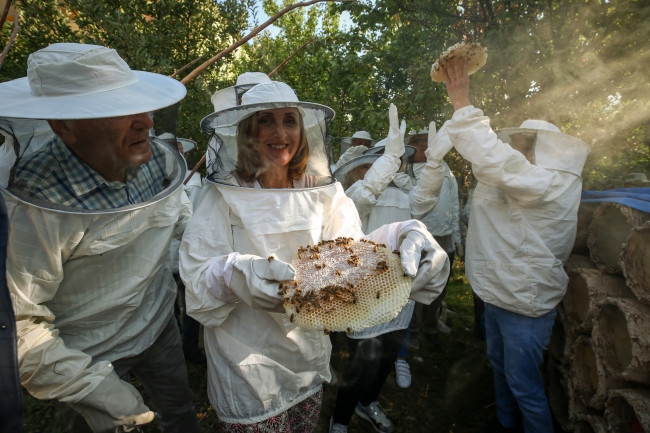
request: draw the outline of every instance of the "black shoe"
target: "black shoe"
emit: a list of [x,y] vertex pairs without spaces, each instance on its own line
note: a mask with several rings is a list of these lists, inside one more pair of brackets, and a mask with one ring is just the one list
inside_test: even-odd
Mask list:
[[517,433],[519,430],[516,428],[508,428],[503,426],[498,420],[494,420],[494,421],[481,431],[481,433]]
[[186,363],[190,363],[194,365],[201,366],[207,366],[207,358],[200,349],[195,351],[191,351],[185,352],[184,350],[184,355]]

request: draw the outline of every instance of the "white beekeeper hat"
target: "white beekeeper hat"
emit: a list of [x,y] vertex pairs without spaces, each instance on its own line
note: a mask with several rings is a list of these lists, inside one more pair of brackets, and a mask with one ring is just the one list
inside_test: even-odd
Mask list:
[[555,125],[547,121],[528,119],[517,128],[506,128],[495,131],[501,141],[509,144],[513,135],[522,134],[535,136],[534,165],[553,170],[566,171],[580,176],[590,150],[589,146],[578,138],[565,134]]
[[114,49],[95,45],[71,43],[56,43],[31,54],[28,59],[27,77],[21,78],[0,84],[0,117],[36,119],[84,119],[114,117],[154,111],[171,105],[181,100],[186,94],[185,86],[177,80],[158,74],[141,71],[132,71]]
[[238,77],[235,85],[219,90],[212,95],[211,100],[215,112],[230,108],[238,105],[238,100],[242,93],[257,84],[271,82],[271,80],[266,73],[259,72],[247,72],[242,74]]
[[205,117],[201,122],[201,128],[207,132],[212,132],[216,128],[235,126],[242,120],[259,111],[266,109],[275,109],[280,108],[295,107],[299,109],[305,118],[305,127],[311,126],[308,116],[306,116],[306,110],[313,110],[325,112],[330,120],[334,115],[334,111],[329,107],[319,104],[299,101],[298,97],[293,89],[285,83],[274,81],[258,84],[242,95],[242,105],[231,107],[215,112]]
[[227,181],[229,175],[234,171],[237,158],[237,129],[240,122],[259,111],[293,107],[297,108],[302,114],[306,137],[309,147],[309,157],[307,169],[307,173],[323,178],[331,176],[328,157],[325,143],[328,125],[335,114],[331,108],[320,104],[300,101],[292,88],[283,82],[272,81],[258,84],[242,95],[242,104],[215,112],[205,117],[201,122],[201,128],[211,134],[208,144],[208,181]]

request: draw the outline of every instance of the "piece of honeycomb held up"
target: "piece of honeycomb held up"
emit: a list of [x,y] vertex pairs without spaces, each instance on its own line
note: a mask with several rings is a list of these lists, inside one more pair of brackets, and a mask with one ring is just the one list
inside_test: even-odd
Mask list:
[[299,327],[322,330],[326,333],[330,331],[357,331],[389,321],[397,316],[409,299],[412,280],[404,274],[398,252],[392,252],[384,245],[363,239],[357,243],[348,237],[329,241],[323,241],[314,246],[301,247],[291,263],[296,270],[296,280],[281,283],[280,292],[284,299],[284,308],[291,321]]

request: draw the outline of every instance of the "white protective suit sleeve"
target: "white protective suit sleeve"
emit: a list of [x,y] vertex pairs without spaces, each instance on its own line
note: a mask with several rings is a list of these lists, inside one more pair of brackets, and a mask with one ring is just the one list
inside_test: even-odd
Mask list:
[[460,208],[458,190],[458,185],[452,172],[449,169],[450,179],[450,185],[449,189],[451,208],[452,241],[456,255],[461,256],[463,252],[462,241],[460,229]]
[[7,281],[16,315],[20,372],[21,383],[33,397],[43,400],[56,399],[63,402],[78,402],[92,392],[114,369],[109,361],[92,362],[92,357],[83,352],[68,348],[59,336],[59,331],[53,326],[54,314],[43,303],[54,297],[64,276],[62,265],[71,255],[83,236],[85,229],[84,219],[80,217],[72,218],[15,202],[8,206],[10,221],[10,241],[7,247]]
[[439,197],[445,175],[445,165],[442,159],[453,146],[446,132],[445,125],[436,134],[435,122],[431,122],[429,126],[428,148],[425,153],[427,157],[427,161],[424,169],[419,179],[415,182],[406,174],[399,174],[400,180],[396,179],[396,184],[401,188],[409,193],[409,199],[411,207],[411,214],[413,218],[420,219],[432,210],[439,200]]
[[384,191],[393,179],[400,166],[401,160],[391,155],[383,155],[376,160],[366,174],[364,178],[356,182],[346,191],[346,195],[353,201],[358,211],[359,217],[362,219],[369,215],[376,204],[379,197]]
[[[70,257],[82,239],[91,217],[73,216],[55,213],[19,203],[8,204],[11,232],[7,250],[7,281],[16,315],[20,372],[21,383],[35,398],[43,400],[55,399],[69,403],[79,402],[95,390],[98,386],[114,369],[109,361],[93,362],[92,357],[81,351],[68,348],[59,336],[59,332],[52,323],[54,319],[53,313],[43,304],[54,297],[64,276],[63,265]],[[180,237],[191,215],[188,198],[183,194],[183,208],[174,229],[174,235]],[[118,396],[111,397],[110,402],[123,400]],[[122,401],[132,401],[126,398]]]
[[368,239],[378,243],[383,243],[392,250],[399,249],[402,265],[405,273],[413,277],[410,299],[428,305],[440,295],[446,284],[450,269],[449,259],[443,248],[439,246],[422,222],[415,220],[407,220],[407,221],[385,225],[367,235]]
[[155,414],[145,405],[142,397],[135,387],[129,383],[120,379],[115,372],[112,372],[88,395],[79,402],[69,403],[71,407],[82,415],[91,429],[95,433],[108,433],[133,431],[139,426],[147,424],[153,421]]
[[569,188],[573,188],[573,183],[567,182],[561,172],[544,169],[530,163],[523,154],[498,139],[496,133],[491,129],[489,118],[483,115],[483,111],[472,106],[467,106],[456,111],[447,125],[448,134],[455,148],[464,158],[472,163],[472,171],[479,182],[485,185],[499,189],[509,197],[527,205],[553,201],[564,194]]

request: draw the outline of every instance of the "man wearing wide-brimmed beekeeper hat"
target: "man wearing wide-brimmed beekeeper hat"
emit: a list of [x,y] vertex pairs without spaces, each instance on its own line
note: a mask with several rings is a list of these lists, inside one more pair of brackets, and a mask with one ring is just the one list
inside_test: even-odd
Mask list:
[[370,134],[366,131],[357,131],[350,137],[343,137],[340,141],[340,156],[334,167],[334,171],[349,161],[362,155],[367,149],[371,148],[373,144],[373,140]]
[[563,134],[556,126],[544,121],[526,120],[520,127],[493,131],[488,118],[470,103],[466,60],[453,59],[446,67],[446,84],[450,99],[456,111],[446,126],[447,133],[458,152],[472,164],[472,170],[478,181],[472,201],[467,238],[466,265],[467,279],[476,293],[485,303],[486,333],[489,360],[494,369],[497,419],[489,431],[515,431],[519,409],[523,416],[524,431],[529,432],[553,432],[553,424],[540,369],[556,315],[556,307],[566,292],[568,277],[563,267],[572,250],[577,228],[577,214],[582,188],[581,173],[590,149],[579,139]]
[[[56,399],[68,431],[125,432],[153,421],[156,411],[163,432],[197,432],[198,426],[172,306],[176,291],[169,264],[170,239],[180,237],[192,212],[182,186],[186,170],[174,136],[177,104],[186,94],[183,84],[162,75],[131,70],[113,49],[93,45],[57,43],[29,55],[27,77],[0,84],[0,131],[5,139],[0,151],[1,191],[7,203],[10,225],[7,255],[7,278],[16,313],[21,384],[37,399]],[[147,391],[153,405],[147,408],[139,392],[127,381],[132,372]],[[155,138],[165,132],[173,135],[168,141]]]

